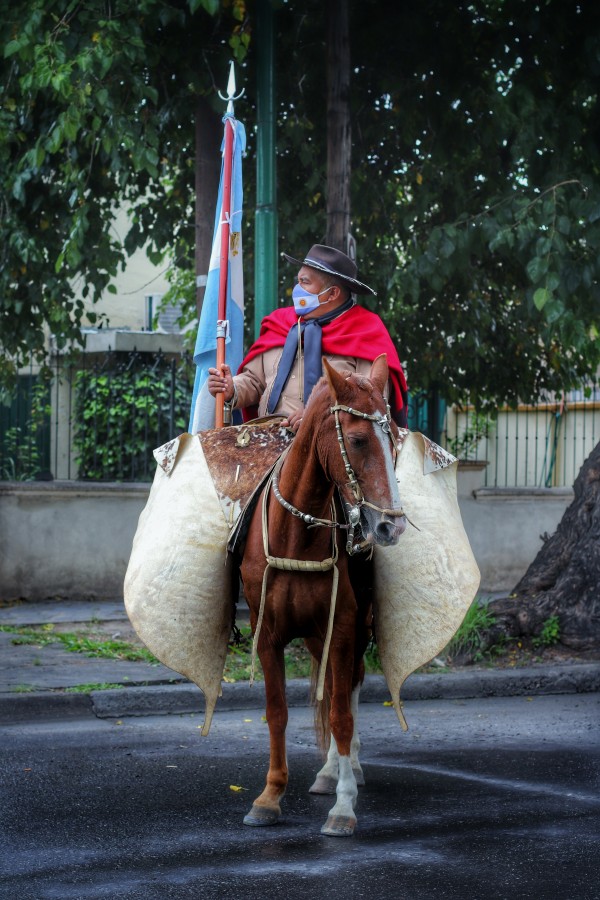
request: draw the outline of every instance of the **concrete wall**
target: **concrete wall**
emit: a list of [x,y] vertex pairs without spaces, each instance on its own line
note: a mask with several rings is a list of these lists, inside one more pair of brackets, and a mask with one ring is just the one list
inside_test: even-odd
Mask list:
[[92,484],[74,482],[0,483],[0,600],[16,598],[41,599],[46,597],[115,598],[121,596],[124,576],[138,519],[148,497],[149,485],[126,484]]
[[481,590],[489,593],[510,590],[515,586],[537,554],[543,542],[542,535],[553,533],[573,498],[573,488],[483,488],[484,466],[461,464],[458,476],[458,497],[463,522],[482,575]]
[[[91,484],[72,482],[0,483],[0,601],[19,597],[34,599],[57,596],[88,598],[116,598],[121,596],[123,580],[138,518],[148,496],[149,484]],[[482,467],[459,469],[459,501],[465,527],[482,573],[482,590],[486,592],[509,591],[523,574],[541,546],[543,533],[554,531],[572,497],[572,489],[494,489],[481,487],[484,477]]]

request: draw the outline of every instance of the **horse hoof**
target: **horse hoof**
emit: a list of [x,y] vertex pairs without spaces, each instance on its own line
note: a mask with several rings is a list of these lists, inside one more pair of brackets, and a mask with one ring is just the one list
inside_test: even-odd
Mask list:
[[316,779],[312,786],[309,789],[309,793],[316,794],[332,795],[336,793],[337,785],[337,780],[330,776],[324,775],[317,775]]
[[356,819],[348,816],[329,816],[326,822],[321,829],[321,833],[327,835],[344,837],[353,835],[356,824]]
[[280,811],[275,810],[254,804],[250,812],[244,817],[243,822],[245,825],[259,827],[264,826],[268,826],[276,824],[280,815]]

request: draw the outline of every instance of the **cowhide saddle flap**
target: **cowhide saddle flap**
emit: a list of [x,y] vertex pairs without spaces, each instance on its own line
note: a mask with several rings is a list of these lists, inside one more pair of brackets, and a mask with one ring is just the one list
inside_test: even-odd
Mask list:
[[247,532],[250,518],[260,491],[277,460],[293,440],[293,433],[281,425],[282,417],[263,417],[240,426],[232,426],[198,433],[206,461],[226,519],[231,528],[228,549],[232,551],[240,546]]

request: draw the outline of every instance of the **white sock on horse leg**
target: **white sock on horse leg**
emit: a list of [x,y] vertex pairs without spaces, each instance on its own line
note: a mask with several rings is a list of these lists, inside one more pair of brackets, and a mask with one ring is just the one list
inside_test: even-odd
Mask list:
[[357,800],[358,790],[356,781],[349,756],[339,755],[339,774],[336,795],[337,801],[333,808],[329,811],[329,817],[345,817],[351,819],[355,818],[353,811]]
[[321,776],[331,778],[337,781],[339,768],[339,755],[336,743],[332,735],[330,743],[326,761],[322,769],[318,772],[317,777]]

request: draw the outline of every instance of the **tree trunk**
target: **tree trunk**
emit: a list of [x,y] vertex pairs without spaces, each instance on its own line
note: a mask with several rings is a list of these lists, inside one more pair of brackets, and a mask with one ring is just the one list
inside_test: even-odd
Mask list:
[[348,236],[350,229],[351,126],[350,119],[350,56],[348,0],[329,0],[327,79],[327,222],[326,244],[348,253]]
[[199,317],[204,296],[212,246],[220,167],[220,149],[222,138],[222,131],[219,118],[204,99],[199,99],[195,117],[195,142],[196,148],[195,171],[195,261],[196,283],[196,306]]
[[526,573],[509,597],[491,603],[490,608],[497,617],[498,627],[506,634],[513,636],[534,636],[540,633],[543,623],[552,616],[558,616],[560,629],[559,636],[561,643],[575,650],[591,650],[600,648],[600,444],[598,444],[583,465],[574,484],[574,500],[565,513],[555,533],[547,539]]

